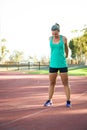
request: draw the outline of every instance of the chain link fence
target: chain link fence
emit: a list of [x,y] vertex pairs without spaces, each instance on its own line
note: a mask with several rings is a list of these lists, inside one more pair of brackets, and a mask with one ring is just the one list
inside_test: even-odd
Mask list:
[[40,70],[45,69],[45,70],[49,68],[49,64],[47,61],[46,63],[36,62],[35,63],[31,62],[25,63],[14,62],[12,63],[8,63],[0,64],[0,70]]

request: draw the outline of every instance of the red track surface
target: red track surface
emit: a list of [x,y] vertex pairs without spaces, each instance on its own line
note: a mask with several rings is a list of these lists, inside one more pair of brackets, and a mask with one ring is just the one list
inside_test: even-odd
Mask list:
[[70,82],[71,86],[71,92],[72,92],[71,96],[72,104],[72,108],[66,108],[65,106],[65,102],[66,100],[65,95],[61,81],[59,77],[58,78],[56,87],[53,99],[54,105],[51,107],[43,107],[43,103],[47,100],[48,95],[47,91],[49,84],[49,82],[48,75],[26,75],[15,72],[0,72],[0,130],[87,130],[87,77],[69,77]]

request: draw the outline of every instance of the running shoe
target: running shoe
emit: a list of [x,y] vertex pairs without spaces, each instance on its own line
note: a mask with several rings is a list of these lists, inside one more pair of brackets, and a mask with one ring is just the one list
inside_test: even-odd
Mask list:
[[43,105],[46,106],[52,106],[52,101],[51,100],[47,100],[45,104]]
[[69,101],[66,102],[66,107],[71,107],[71,102]]

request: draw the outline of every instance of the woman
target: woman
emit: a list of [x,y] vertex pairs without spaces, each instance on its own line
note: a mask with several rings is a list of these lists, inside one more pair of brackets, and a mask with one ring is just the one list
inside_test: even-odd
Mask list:
[[66,106],[69,107],[71,106],[70,97],[70,89],[68,81],[68,66],[66,60],[66,59],[68,56],[68,48],[67,41],[66,37],[65,37],[61,35],[59,35],[60,31],[60,25],[56,23],[56,24],[52,26],[51,31],[52,31],[52,35],[49,39],[50,41],[51,55],[50,60],[49,75],[50,84],[49,89],[49,98],[44,105],[45,106],[51,106],[52,104],[52,99],[54,91],[54,89],[56,82],[58,70],[60,73],[61,79],[64,86],[65,91],[66,95]]

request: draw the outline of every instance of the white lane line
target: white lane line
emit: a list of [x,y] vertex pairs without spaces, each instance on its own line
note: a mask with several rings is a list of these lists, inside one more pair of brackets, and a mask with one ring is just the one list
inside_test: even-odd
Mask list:
[[[31,117],[33,117],[40,114],[41,113],[46,111],[52,107],[51,105],[51,107],[47,107],[47,108],[43,106],[44,108],[44,110],[39,111],[32,114],[31,114],[24,116],[21,117],[14,120],[10,121],[6,123],[1,124],[0,126],[3,126],[11,124],[21,120],[24,119]],[[59,104],[56,106],[60,106],[64,104],[64,102]]]
[[82,92],[84,93],[79,94],[79,96],[74,97],[74,99],[78,99],[82,96],[87,93],[87,91]]
[[29,115],[23,116],[14,120],[11,121],[6,123],[1,124],[0,126],[3,126],[11,124],[21,120],[24,119],[31,117],[32,117],[41,113],[47,110],[47,109],[43,110],[42,110]]
[[[6,123],[1,124],[0,126],[3,126],[11,124],[24,119],[28,118],[33,117],[40,114],[41,113],[46,111],[50,109],[52,107],[48,107],[43,110],[36,112],[35,113],[24,116],[21,117],[14,120],[10,121]],[[87,91],[84,92],[80,94],[80,95],[73,98],[74,99],[79,99],[79,98],[87,93]],[[60,106],[64,104],[65,102],[61,103],[56,106]]]

